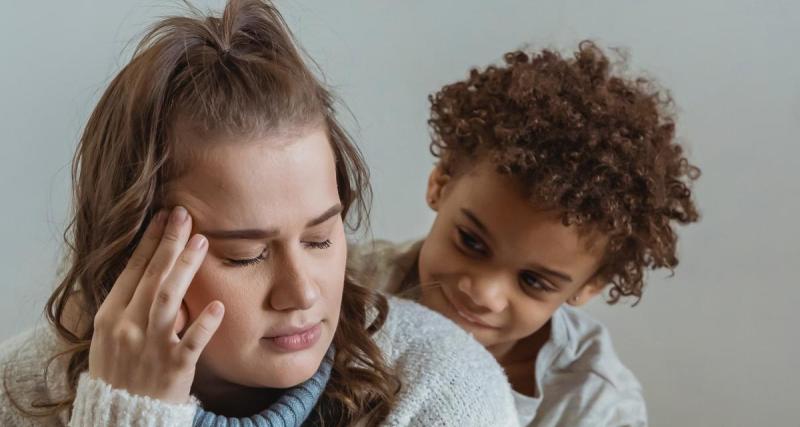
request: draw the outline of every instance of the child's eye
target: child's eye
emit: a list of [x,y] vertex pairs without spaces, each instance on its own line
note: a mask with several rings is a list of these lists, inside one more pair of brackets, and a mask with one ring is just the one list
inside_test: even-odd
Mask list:
[[460,228],[457,228],[462,245],[470,251],[484,255],[489,251],[484,244],[480,240],[464,230]]
[[553,290],[547,283],[534,274],[527,271],[523,271],[519,277],[520,281],[525,288],[532,290],[549,292]]
[[314,249],[326,249],[330,247],[331,247],[332,243],[330,239],[327,239],[323,241],[311,241],[303,242],[303,243],[307,248]]

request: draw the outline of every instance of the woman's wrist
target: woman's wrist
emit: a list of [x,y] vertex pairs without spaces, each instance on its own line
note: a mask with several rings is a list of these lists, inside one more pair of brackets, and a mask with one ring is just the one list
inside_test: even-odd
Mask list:
[[170,403],[147,396],[132,394],[126,390],[114,388],[100,378],[92,378],[87,371],[80,376],[69,425],[75,427],[103,425],[110,425],[122,427],[132,425],[151,427],[191,425],[199,402],[194,397],[190,397],[186,403],[180,404]]

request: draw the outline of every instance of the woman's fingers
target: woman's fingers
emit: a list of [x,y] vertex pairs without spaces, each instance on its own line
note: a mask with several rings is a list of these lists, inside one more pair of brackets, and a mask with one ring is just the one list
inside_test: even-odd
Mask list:
[[195,366],[200,355],[220,325],[224,314],[224,305],[218,301],[214,301],[207,306],[189,327],[180,342],[178,352],[181,363],[185,366]]
[[194,235],[189,241],[184,250],[175,262],[169,274],[158,289],[150,309],[149,315],[148,330],[165,338],[175,335],[174,329],[176,318],[180,310],[181,304],[185,294],[196,273],[203,261],[208,247],[206,238],[201,235]]
[[168,212],[162,210],[155,215],[151,220],[143,234],[142,238],[127,263],[125,268],[115,282],[109,294],[102,304],[109,310],[116,311],[121,311],[127,306],[131,299],[149,262],[160,242],[166,222]]
[[162,283],[169,275],[176,261],[185,248],[191,229],[191,220],[185,208],[176,206],[171,212],[160,241],[144,272],[127,309],[134,320],[144,327],[149,315],[150,309],[154,301],[155,295]]
[[174,323],[174,333],[180,337],[183,333],[187,326],[189,318],[188,309],[184,301],[182,302]]

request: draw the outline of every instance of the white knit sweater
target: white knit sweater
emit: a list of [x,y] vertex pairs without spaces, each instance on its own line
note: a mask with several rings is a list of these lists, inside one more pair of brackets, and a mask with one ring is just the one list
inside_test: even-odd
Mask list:
[[[403,384],[396,406],[384,422],[385,426],[516,426],[517,422],[513,398],[504,373],[488,352],[455,325],[440,315],[412,302],[391,298],[388,320],[375,337],[389,365],[397,370]],[[0,388],[0,426],[65,425],[85,427],[92,426],[191,426],[193,414],[199,402],[195,399],[185,405],[175,405],[114,389],[99,380],[93,380],[85,372],[80,378],[74,408],[70,417],[65,412],[49,418],[26,419],[11,404],[11,398],[28,409],[31,403],[65,396],[65,357],[54,360],[46,379],[43,372],[48,359],[65,347],[49,326],[40,326],[0,344],[0,363],[5,380]]]

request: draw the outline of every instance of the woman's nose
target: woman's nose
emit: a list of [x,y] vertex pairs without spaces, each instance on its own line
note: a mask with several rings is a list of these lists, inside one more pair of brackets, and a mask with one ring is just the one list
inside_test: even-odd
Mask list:
[[274,268],[273,281],[269,295],[269,305],[271,309],[279,311],[304,310],[311,308],[320,298],[320,292],[317,286],[304,269],[301,255],[296,253],[290,253],[283,257],[280,262],[275,264]]

